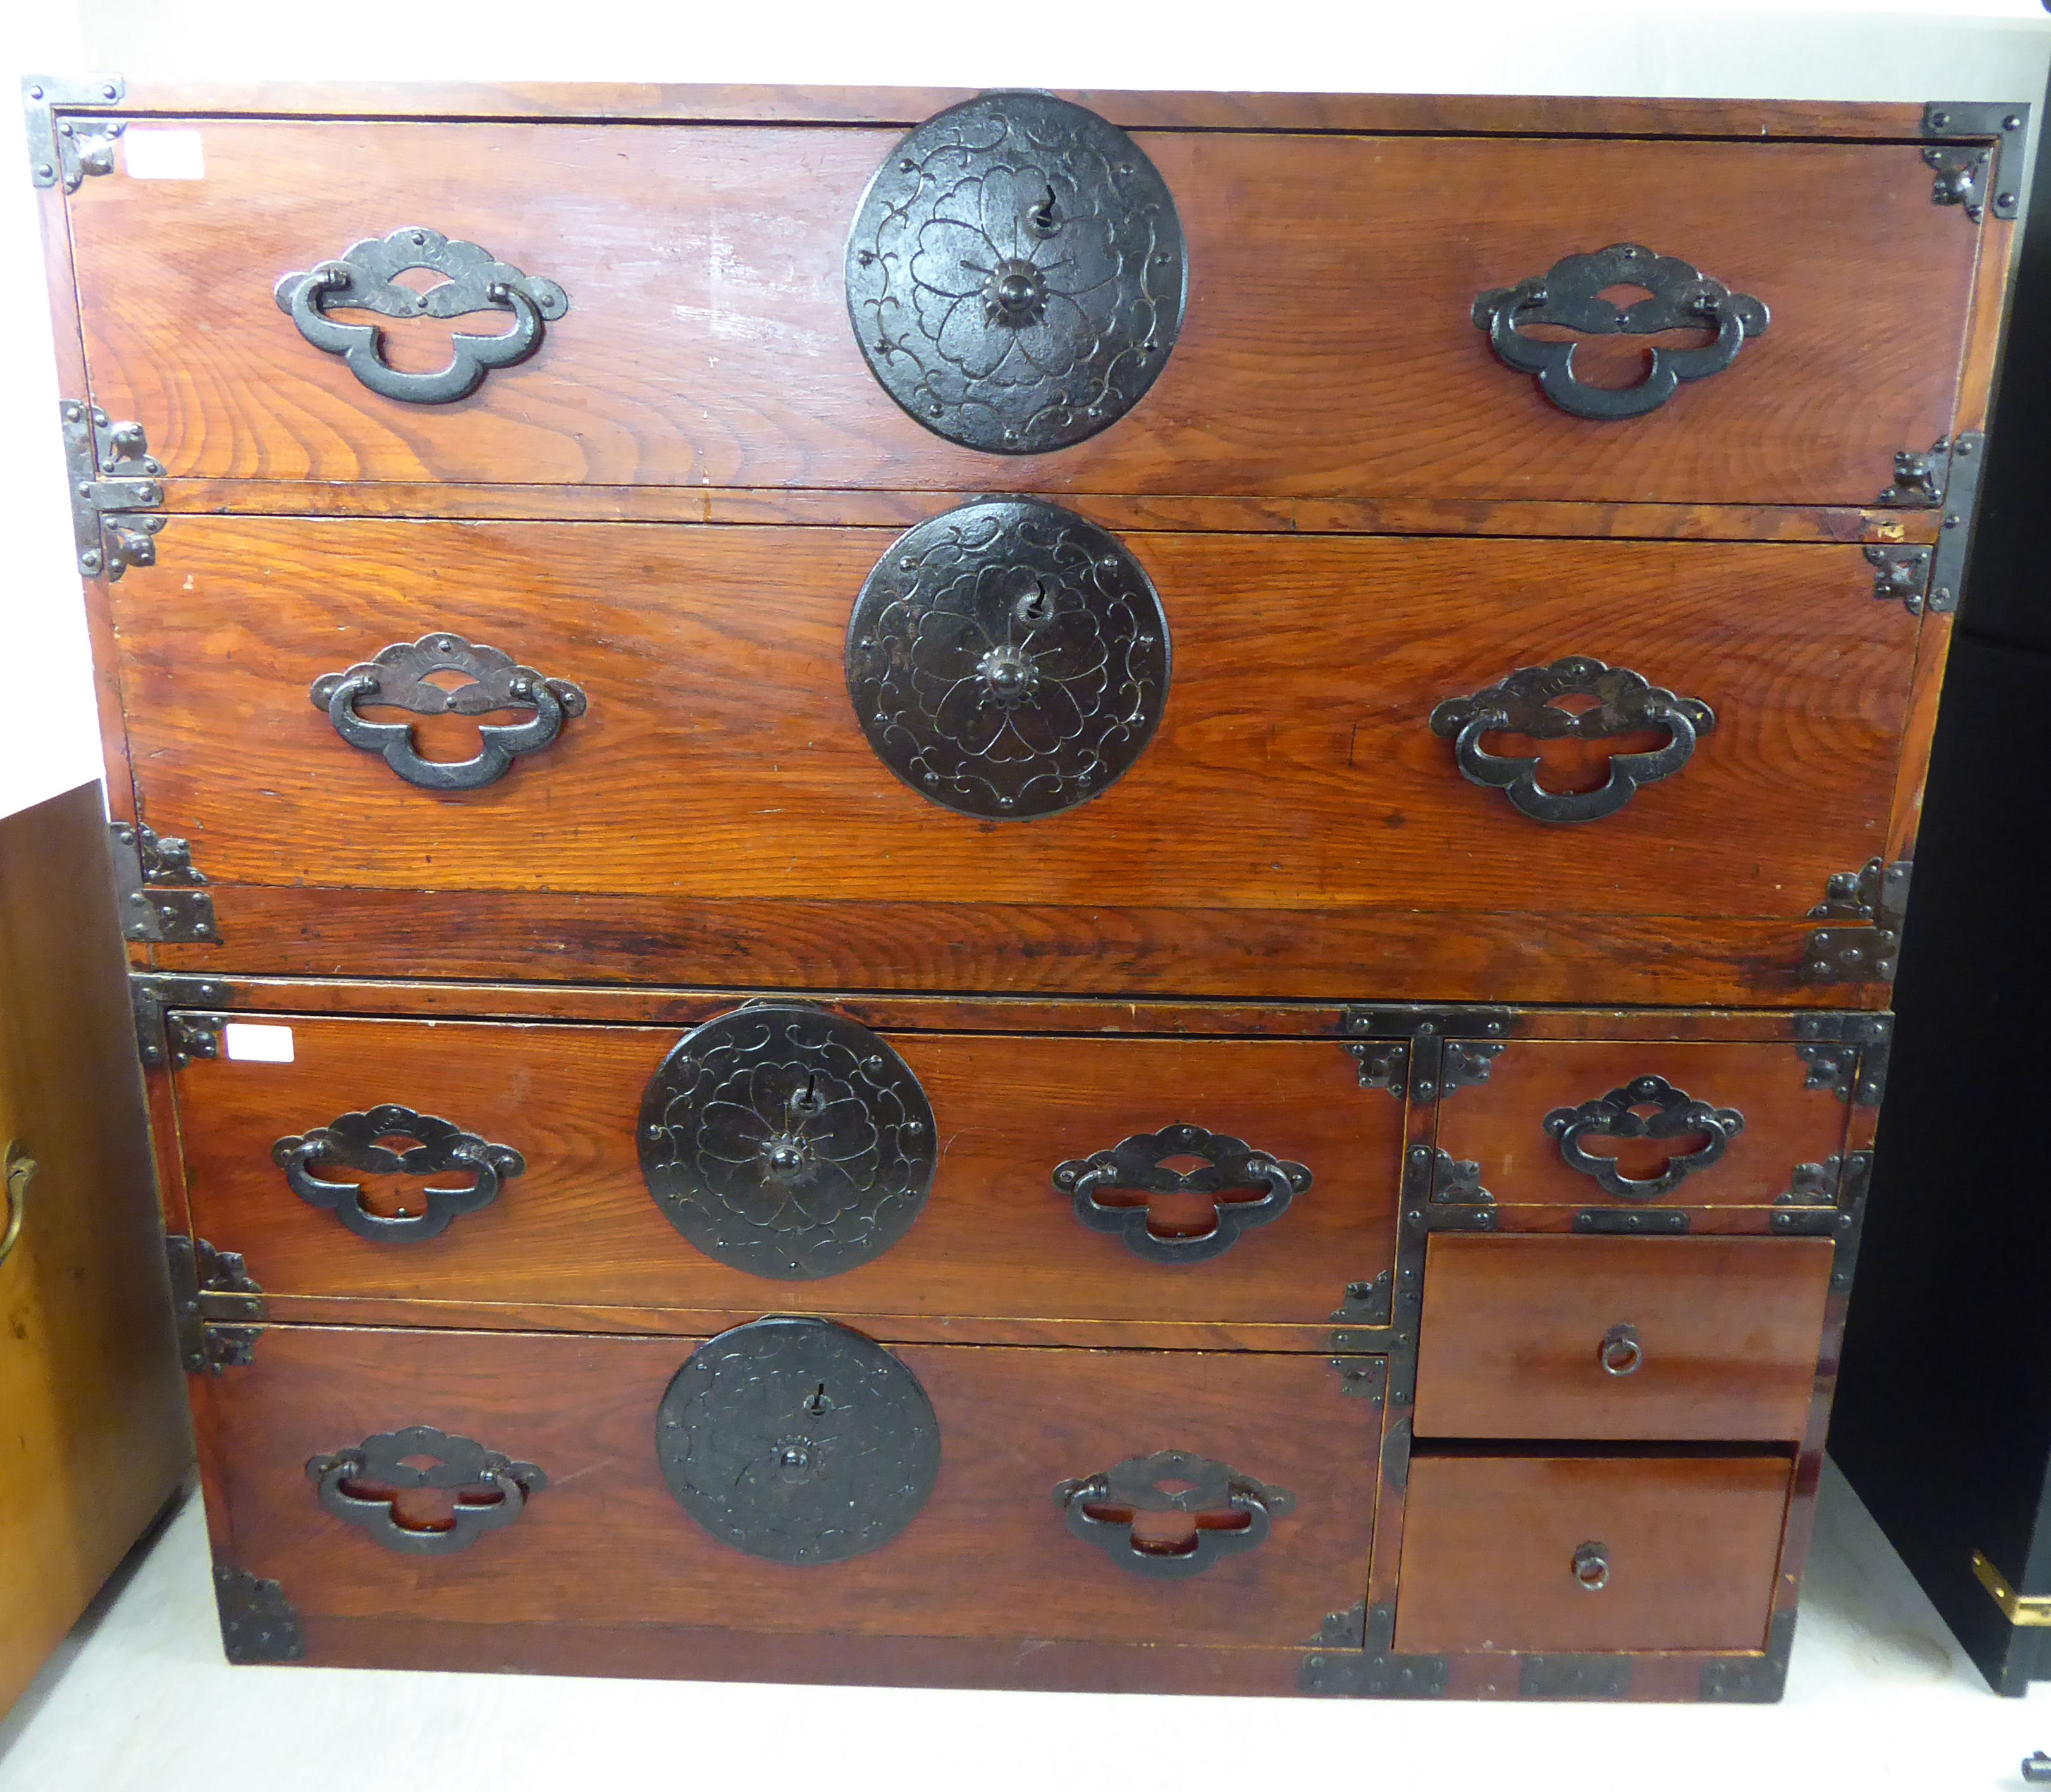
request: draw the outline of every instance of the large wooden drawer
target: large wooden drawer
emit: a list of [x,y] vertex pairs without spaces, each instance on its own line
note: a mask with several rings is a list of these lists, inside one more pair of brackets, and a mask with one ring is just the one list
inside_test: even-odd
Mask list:
[[1436,1235],[1428,1242],[1419,1350],[1415,1425],[1419,1436],[1437,1438],[1800,1441],[1810,1424],[1834,1246],[1830,1238],[1506,1237]]
[[[1873,571],[1856,546],[1552,542],[1135,533],[1124,539],[1162,593],[1174,663],[1157,732],[1116,783],[1063,812],[1003,822],[959,813],[908,786],[871,747],[849,697],[846,632],[856,592],[895,538],[885,530],[220,519],[176,523],[176,551],[113,587],[131,746],[143,820],[183,839],[213,885],[224,952],[176,949],[184,966],[420,976],[587,972],[726,981],[1331,996],[1369,981],[1391,996],[1690,998],[1799,989],[1810,914],[1831,878],[1882,851],[1909,700],[1918,620],[1873,597]],[[1599,818],[1560,825],[1470,777],[1438,706],[1576,655],[1623,669],[1713,712],[1680,761]],[[396,645],[447,638],[486,645],[584,696],[553,740],[479,788],[424,789],[349,740],[312,694]],[[1541,742],[1541,782],[1572,791],[1604,784],[1619,753],[1666,749],[1678,737],[1660,723],[1605,739]],[[413,726],[421,753],[453,760],[479,752],[478,718],[450,714]],[[1528,750],[1514,736],[1483,734],[1478,746],[1498,767]],[[1674,953],[1671,921],[1689,918],[1690,949]]]
[[[563,1649],[582,1626],[627,1628],[659,1647],[666,1628],[846,1637],[917,1636],[1303,1647],[1326,1618],[1362,1598],[1375,1511],[1379,1414],[1315,1357],[914,1347],[883,1355],[838,1330],[767,1351],[760,1331],[725,1334],[699,1371],[693,1341],[277,1328],[257,1333],[246,1366],[193,1383],[203,1429],[215,1442],[209,1497],[241,1571],[277,1583],[303,1625],[307,1660],[364,1649],[404,1651],[411,1625],[471,1638],[447,1668],[499,1666],[548,1636]],[[450,1504],[494,1504],[493,1485],[453,1473],[439,1491],[378,1477],[376,1446],[324,1504],[319,1465],[416,1426],[445,1435],[404,1439],[401,1461],[461,1460],[457,1438],[497,1455],[527,1490],[516,1513],[442,1554],[421,1533],[461,1520]],[[1250,1533],[1166,1573],[1144,1571],[1116,1503],[1142,1461],[1170,1452],[1143,1473],[1185,1493],[1139,1521],[1141,1546],[1172,1554],[1210,1529]],[[666,1476],[666,1461],[706,1493],[705,1462],[732,1465],[732,1499],[688,1506]],[[822,1497],[839,1493],[850,1516],[838,1531],[820,1516]],[[755,1386],[729,1385],[725,1358],[756,1369]],[[881,1439],[897,1452],[887,1465],[864,1454]],[[1096,1525],[1071,1518],[1080,1500]]]
[[1421,1455],[1410,1464],[1396,1628],[1397,1646],[1405,1653],[1498,1651],[1593,1653],[1653,1650],[1758,1650],[1765,1645],[1793,1463],[1771,1456],[1622,1457]]
[[[1919,143],[1579,140],[1147,131],[1137,139],[1173,193],[1190,252],[1186,321],[1156,385],[1123,420],[1078,447],[1002,463],[930,436],[883,393],[857,350],[843,273],[850,221],[903,127],[381,122],[194,119],[202,178],[135,180],[121,165],[75,193],[68,207],[92,395],[114,416],[139,417],[171,478],[1049,491],[1315,498],[1542,499],[1865,506],[1886,483],[1897,451],[1924,448],[1950,428],[1979,237],[1956,208],[1935,206]],[[1631,421],[1593,422],[1564,413],[1494,356],[1471,314],[1479,295],[1544,276],[1565,258],[1630,242],[1679,260],[1763,303],[1772,322],[1729,367]],[[300,336],[272,295],[278,279],[406,226],[428,226],[562,287],[569,304],[535,354],[453,405],[411,405],[377,396]],[[450,359],[450,323],[382,319],[393,362],[424,370]],[[1639,375],[1638,346],[1592,378],[1622,385]]]
[[[236,1015],[225,1049],[181,1066],[174,1084],[193,1231],[240,1257],[276,1317],[319,1316],[408,1323],[677,1332],[708,1329],[791,1301],[892,1339],[1063,1336],[1068,1342],[1258,1343],[1321,1351],[1350,1285],[1370,1283],[1391,1266],[1402,1108],[1360,1084],[1341,1040],[1039,1038],[1002,1033],[848,1032],[862,1052],[897,1055],[929,1105],[931,1133],[858,1157],[902,1117],[893,1078],[873,1086],[834,1045],[813,1051],[814,1019],[758,1051],[747,1038],[698,1086],[664,1071],[662,1100],[643,1105],[667,1058],[699,1051],[760,1014],[731,1004],[704,1030]],[[706,1194],[686,1207],[673,1180],[652,1195],[637,1135],[673,1123],[681,1137],[654,1158],[687,1164]],[[477,1186],[479,1158],[434,1144],[452,1132],[510,1153],[483,1205],[429,1199],[424,1191]],[[1282,1167],[1294,1184],[1278,1213],[1244,1223],[1253,1199],[1272,1205],[1273,1182],[1253,1174],[1206,1194],[1207,1162],[1243,1172],[1242,1146]],[[815,1121],[785,1121],[784,1061],[817,1067],[829,1105]],[[765,1167],[772,1135],[787,1127],[796,1147],[828,1160],[780,1184]],[[1079,1194],[1076,1168],[1137,1138],[1115,1176]],[[379,1135],[412,1160],[372,1160],[360,1148]],[[233,1054],[287,1049],[289,1063]],[[1173,1187],[1178,1168],[1196,1172],[1193,1188]],[[411,1223],[380,1227],[361,1209]]]

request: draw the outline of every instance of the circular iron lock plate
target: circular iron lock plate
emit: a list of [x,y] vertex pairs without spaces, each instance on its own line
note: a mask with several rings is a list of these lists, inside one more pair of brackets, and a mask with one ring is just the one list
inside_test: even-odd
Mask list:
[[1018,455],[1059,448],[1086,439],[1115,422],[1152,386],[1177,341],[1187,290],[1187,252],[1173,198],[1157,170],[1125,132],[1088,110],[1040,92],[990,92],[939,114],[914,128],[886,157],[865,194],[850,235],[846,263],[849,309],[858,342],[880,384],[915,419],[947,440],[975,449]]
[[799,1565],[843,1561],[880,1547],[902,1532],[928,1501],[940,1469],[941,1438],[932,1403],[911,1371],[887,1350],[845,1327],[811,1317],[768,1317],[725,1332],[700,1345],[669,1384],[658,1411],[656,1454],[668,1489],[688,1514],[719,1540],[761,1559]]
[[703,1023],[677,1044],[649,1082],[639,1115],[638,1144],[643,1177],[658,1207],[680,1233],[705,1254],[752,1274],[786,1281],[827,1277],[870,1261],[895,1245],[916,1219],[932,1186],[936,1164],[933,1112],[916,1078],[890,1046],[860,1025],[799,1004],[754,1003]]
[[893,546],[865,581],[850,618],[846,652],[847,683],[857,717],[877,757],[920,795],[966,815],[990,819],[1024,819],[1062,812],[1097,795],[1133,765],[1159,725],[1171,670],[1167,619],[1157,591],[1140,563],[1108,532],[1051,503],[1020,499],[974,503],[919,523]]

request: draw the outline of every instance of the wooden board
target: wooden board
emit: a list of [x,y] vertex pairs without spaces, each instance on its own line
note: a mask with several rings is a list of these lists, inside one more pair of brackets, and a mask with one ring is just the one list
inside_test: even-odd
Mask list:
[[0,1266],[0,1712],[12,1704],[183,1477],[192,1453],[174,1344],[165,1265],[108,867],[100,786],[93,783],[0,821],[0,1150],[13,1141],[34,1161],[16,1246]]
[[[1157,386],[1121,425],[1068,451],[1000,464],[930,436],[881,393],[857,351],[846,307],[842,260],[850,220],[896,128],[202,120],[203,181],[91,180],[69,202],[94,397],[113,415],[144,421],[152,450],[174,477],[919,488],[1865,505],[1888,482],[1897,451],[1924,448],[1950,428],[1980,237],[1959,210],[1930,204],[1930,174],[1915,144],[1602,141],[1147,132],[1139,139],[1174,192],[1190,247],[1192,284],[1185,332]],[[455,405],[418,408],[377,397],[302,338],[270,296],[276,279],[406,224],[425,224],[563,285],[572,304],[537,355]],[[1763,299],[1773,322],[1731,368],[1627,425],[1569,417],[1494,358],[1469,315],[1477,294],[1541,275],[1565,255],[1638,241]],[[389,328],[394,362],[424,370],[447,360],[447,326]],[[1637,378],[1635,346],[1597,378]]]

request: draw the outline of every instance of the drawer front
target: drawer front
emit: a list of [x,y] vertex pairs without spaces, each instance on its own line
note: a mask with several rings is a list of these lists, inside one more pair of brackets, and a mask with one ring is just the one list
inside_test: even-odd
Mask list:
[[[859,1056],[895,1054],[916,1092],[807,1043],[817,1014],[758,1052],[752,1039],[716,1062],[709,1043],[735,1037],[732,1011],[690,1036],[670,1028],[237,1016],[238,1022],[290,1028],[289,1064],[216,1055],[179,1067],[174,1081],[194,1231],[237,1253],[267,1296],[436,1301],[447,1324],[678,1329],[680,1313],[743,1318],[799,1297],[811,1313],[873,1316],[883,1336],[958,1335],[963,1325],[1086,1321],[1085,1332],[1197,1326],[1315,1327],[1284,1344],[1318,1350],[1349,1285],[1390,1267],[1401,1108],[1363,1088],[1341,1042],[1067,1038],[871,1032],[848,1025]],[[450,1130],[516,1155],[481,1204],[429,1199],[426,1190],[477,1186],[477,1158],[435,1146]],[[816,1066],[830,1101],[815,1118],[788,1117],[784,1064]],[[380,1107],[390,1149],[425,1151],[406,1164],[369,1160],[336,1137],[369,1143]],[[768,1155],[783,1135],[807,1160],[791,1181],[778,1181]],[[688,1050],[704,1052],[707,1079],[694,1085],[664,1061]],[[1247,1152],[1283,1168],[1291,1186],[1277,1205],[1273,1178],[1248,1172]],[[1139,1141],[1082,1187],[1073,1178],[1130,1141]],[[645,1157],[636,1132],[649,1122],[670,1130]],[[357,1209],[412,1216],[408,1227],[381,1227]],[[643,1176],[650,1158],[664,1168],[662,1203]]]
[[[844,272],[850,224],[898,129],[199,119],[205,179],[87,181],[68,202],[94,397],[114,416],[139,417],[172,478],[1023,490],[1355,498],[1541,499],[1867,505],[1888,480],[1897,451],[1926,447],[1949,428],[1979,238],[1958,209],[1935,206],[1920,144],[1594,141],[1145,131],[1137,140],[1172,192],[1190,256],[1186,315],[1165,369],[1127,417],[1079,446],[1002,463],[932,435],[882,391],[856,345]],[[1561,271],[1565,259],[1637,243],[1756,299],[1772,320],[1721,371],[1685,385],[1651,413],[1616,422],[1568,415],[1491,352],[1475,301]],[[367,389],[339,357],[303,338],[272,287],[402,227],[424,226],[561,289],[566,302],[526,359],[496,368],[457,404],[405,403]],[[340,321],[381,324],[387,361],[412,373],[453,366],[451,331],[489,335],[513,323],[502,307],[447,320],[341,311]],[[1591,336],[1580,358],[1589,383],[1638,384],[1648,338]],[[1662,332],[1668,348],[1707,341],[1708,328]]]
[[[1344,1395],[1328,1367],[1311,1357],[913,1347],[886,1353],[834,1328],[764,1356],[760,1334],[731,1333],[709,1348],[715,1370],[692,1371],[690,1340],[506,1336],[284,1328],[261,1332],[248,1367],[193,1383],[239,1568],[279,1583],[305,1622],[315,1661],[324,1618],[424,1618],[467,1626],[631,1624],[774,1632],[1295,1646],[1364,1594],[1374,1508],[1378,1412]],[[505,1458],[504,1477],[528,1484],[518,1511],[442,1553],[422,1550],[419,1529],[456,1520],[448,1501],[499,1504],[493,1483],[420,1491],[378,1475],[379,1439],[417,1425]],[[1177,1574],[1134,1566],[1135,1548],[1194,1551],[1191,1534],[1230,1530],[1241,1540],[1203,1546]],[[1184,1510],[1117,1507],[1151,1476],[1184,1494]],[[319,1469],[355,1449],[344,1485],[324,1501]],[[708,1463],[731,1471],[732,1498],[709,1501]],[[420,1438],[407,1454],[459,1459],[460,1447]],[[820,1508],[838,1499],[850,1517],[829,1522]],[[728,1387],[736,1368],[756,1386]]]
[[1761,1207],[1832,1199],[1854,1086],[1854,1046],[1832,1043],[1517,1040],[1508,1043],[1489,1060],[1486,1083],[1459,1089],[1440,1110],[1438,1144],[1454,1160],[1475,1164],[1478,1178],[1502,1207],[1551,1206],[1585,1210]]
[[1418,1457],[1409,1468],[1395,1644],[1404,1653],[1503,1651],[1759,1650],[1764,1645],[1792,1467],[1779,1457]]
[[[1068,947],[1051,911],[1190,918],[1170,955],[1111,987],[1330,994],[1330,963],[1360,953],[1319,935],[1350,910],[1658,918],[1669,962],[1671,916],[1730,926],[1801,923],[1833,874],[1865,863],[1884,837],[1907,710],[1917,620],[1872,598],[1873,573],[1857,547],[1152,534],[1125,538],[1162,597],[1174,662],[1156,730],[1115,783],[1062,812],[999,824],[932,800],[873,749],[849,698],[848,623],[856,593],[895,538],[885,530],[222,519],[175,524],[178,551],[114,587],[131,743],[146,820],[191,841],[241,968],[307,951],[307,925],[340,893],[424,889],[524,902],[582,896],[672,902],[703,981],[761,980],[749,907],[947,905],[1035,918],[1040,953]],[[1571,826],[1542,819],[1545,795],[1486,781],[1534,749],[1520,736],[1476,733],[1440,706],[1489,697],[1514,672],[1581,655],[1713,712],[1661,775],[1620,773],[1681,741],[1672,722],[1536,747],[1553,792],[1608,788],[1609,812]],[[487,647],[580,694],[540,746],[501,757],[473,788],[435,789],[354,726],[405,724],[425,758],[482,757],[479,726],[539,726],[531,698],[489,715],[421,716],[339,691],[388,648],[451,640]],[[1433,991],[1475,980],[1478,945],[1456,926],[1435,940],[1404,921],[1387,964]],[[290,890],[293,916],[267,944],[236,890]],[[1068,764],[1023,725],[989,747],[1023,764]],[[1536,918],[1490,968],[1498,981],[1551,948]],[[446,944],[455,960],[491,959],[491,921],[471,916]],[[603,906],[563,904],[568,945],[607,925]],[[504,921],[503,957],[526,953],[532,924]],[[1259,953],[1249,963],[1250,918],[1282,918]],[[1104,972],[1064,962],[1063,980],[1090,988]],[[1791,984],[1802,957],[1799,930],[1783,947]],[[900,942],[881,957],[922,961],[929,949]],[[1323,990],[1296,988],[1323,962]]]
[[1798,1441],[1807,1434],[1834,1246],[1827,1238],[1657,1238],[1436,1235],[1428,1243],[1419,1352],[1415,1425],[1420,1437]]

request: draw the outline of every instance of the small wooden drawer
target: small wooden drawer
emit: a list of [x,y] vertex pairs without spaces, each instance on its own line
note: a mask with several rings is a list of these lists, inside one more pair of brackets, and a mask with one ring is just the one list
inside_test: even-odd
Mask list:
[[236,1015],[287,1043],[288,1064],[219,1054],[178,1068],[175,1086],[194,1232],[241,1258],[277,1317],[351,1317],[404,1323],[693,1331],[802,1297],[807,1312],[858,1316],[887,1339],[1026,1336],[1055,1322],[1080,1322],[1088,1342],[1237,1342],[1320,1351],[1350,1284],[1371,1282],[1391,1266],[1401,1108],[1363,1089],[1340,1039],[1076,1039],[986,1032],[881,1034],[790,1003],[746,1008],[711,999],[699,1029]]
[[1418,1435],[1434,1438],[1799,1441],[1808,1432],[1834,1246],[1827,1238],[1502,1237],[1437,1234],[1428,1242],[1414,1414]]
[[1419,1455],[1410,1465],[1395,1633],[1397,1649],[1408,1654],[1470,1652],[1753,1651],[1764,1647],[1792,1472],[1791,1461],[1779,1456],[1623,1457]]
[[[92,394],[112,416],[145,419],[151,450],[174,478],[756,488],[986,489],[1322,499],[1526,499],[1869,505],[1900,450],[1925,448],[1950,427],[1979,238],[1955,207],[1934,206],[1921,143],[1671,141],[1143,130],[1135,140],[1170,191],[1189,253],[1186,308],[1171,279],[1156,283],[1133,357],[1159,356],[1179,309],[1182,328],[1150,390],[1100,434],[1055,452],[1000,458],[932,434],[880,386],[856,340],[886,358],[924,321],[936,389],[1012,375],[987,296],[943,296],[967,264],[1001,260],[1020,226],[998,193],[989,226],[948,241],[942,282],[881,319],[849,289],[850,233],[865,189],[909,125],[511,123],[193,119],[204,179],[92,179],[68,202]],[[1586,339],[1576,371],[1592,385],[1639,385],[1647,349],[1701,346],[1718,330],[1686,310],[1694,272],[1757,303],[1733,361],[1646,414],[1612,421],[1569,414],[1493,353],[1476,303],[1530,282],[1572,283],[1565,260],[1633,244],[1685,327]],[[404,402],[360,384],[337,342],[315,346],[272,294],[282,276],[315,274],[356,245],[421,226],[536,287],[541,328],[481,297],[338,311],[338,326],[379,325],[387,364],[420,374],[453,364],[457,335],[532,332],[539,346],[453,403]]]
[[1501,1207],[1551,1206],[1588,1210],[1768,1207],[1779,1203],[1827,1204],[1834,1199],[1851,1098],[1858,1080],[1856,1046],[1839,1043],[1575,1041],[1516,1039],[1506,1043],[1485,1064],[1486,1082],[1452,1093],[1440,1112],[1437,1144],[1452,1160],[1475,1164],[1474,1176]]
[[[1339,965],[1370,966],[1382,994],[1584,1000],[1626,976],[1663,1000],[1731,997],[1733,977],[1797,989],[1814,907],[1834,874],[1865,863],[1885,827],[1908,710],[1918,619],[1873,598],[1873,570],[1857,546],[1133,533],[1123,543],[1158,589],[1174,663],[1151,698],[1158,725],[1109,786],[1031,820],[959,812],[872,743],[850,694],[850,612],[892,530],[194,518],[174,524],[178,550],[112,588],[131,749],[145,820],[185,839],[210,882],[223,946],[171,948],[179,968],[430,976],[628,976],[695,982],[1330,996]],[[1606,737],[1529,742],[1459,723],[1508,679],[1573,663],[1713,713],[1659,777],[1622,775],[1681,739],[1670,717]],[[1089,753],[1046,745],[1055,710],[1025,705],[1017,735],[974,736],[938,697],[932,713],[895,710],[947,770],[1004,762],[1006,789],[1104,769]],[[552,699],[552,738],[489,757],[479,730],[541,732],[534,705],[474,679],[457,713],[417,715],[370,681],[455,679],[470,649],[576,691],[576,714]],[[1725,1061],[1709,1051],[1673,1060],[1690,1093],[1729,1102]],[[1569,825],[1537,815],[1557,792],[1603,789],[1608,812]],[[1600,1097],[1616,1078],[1592,1053],[1541,1101]],[[968,662],[947,672],[973,720],[983,680]],[[470,761],[460,788],[436,787],[422,759]],[[1803,1066],[1785,1049],[1773,1058],[1799,1097]],[[1500,1098],[1483,1089],[1451,1111],[1479,1117]],[[1510,775],[1535,755],[1548,790]]]
[[[408,1655],[416,1626],[466,1639],[450,1668],[529,1664],[610,1626],[662,1649],[674,1630],[1263,1645],[1295,1650],[1364,1594],[1376,1498],[1379,1414],[1314,1356],[878,1346],[837,1326],[799,1318],[733,1329],[710,1341],[288,1328],[259,1330],[240,1367],[192,1383],[212,1456],[209,1493],[241,1571],[275,1582],[303,1623],[309,1661],[372,1647]],[[402,1463],[450,1463],[438,1486],[410,1485]]]

